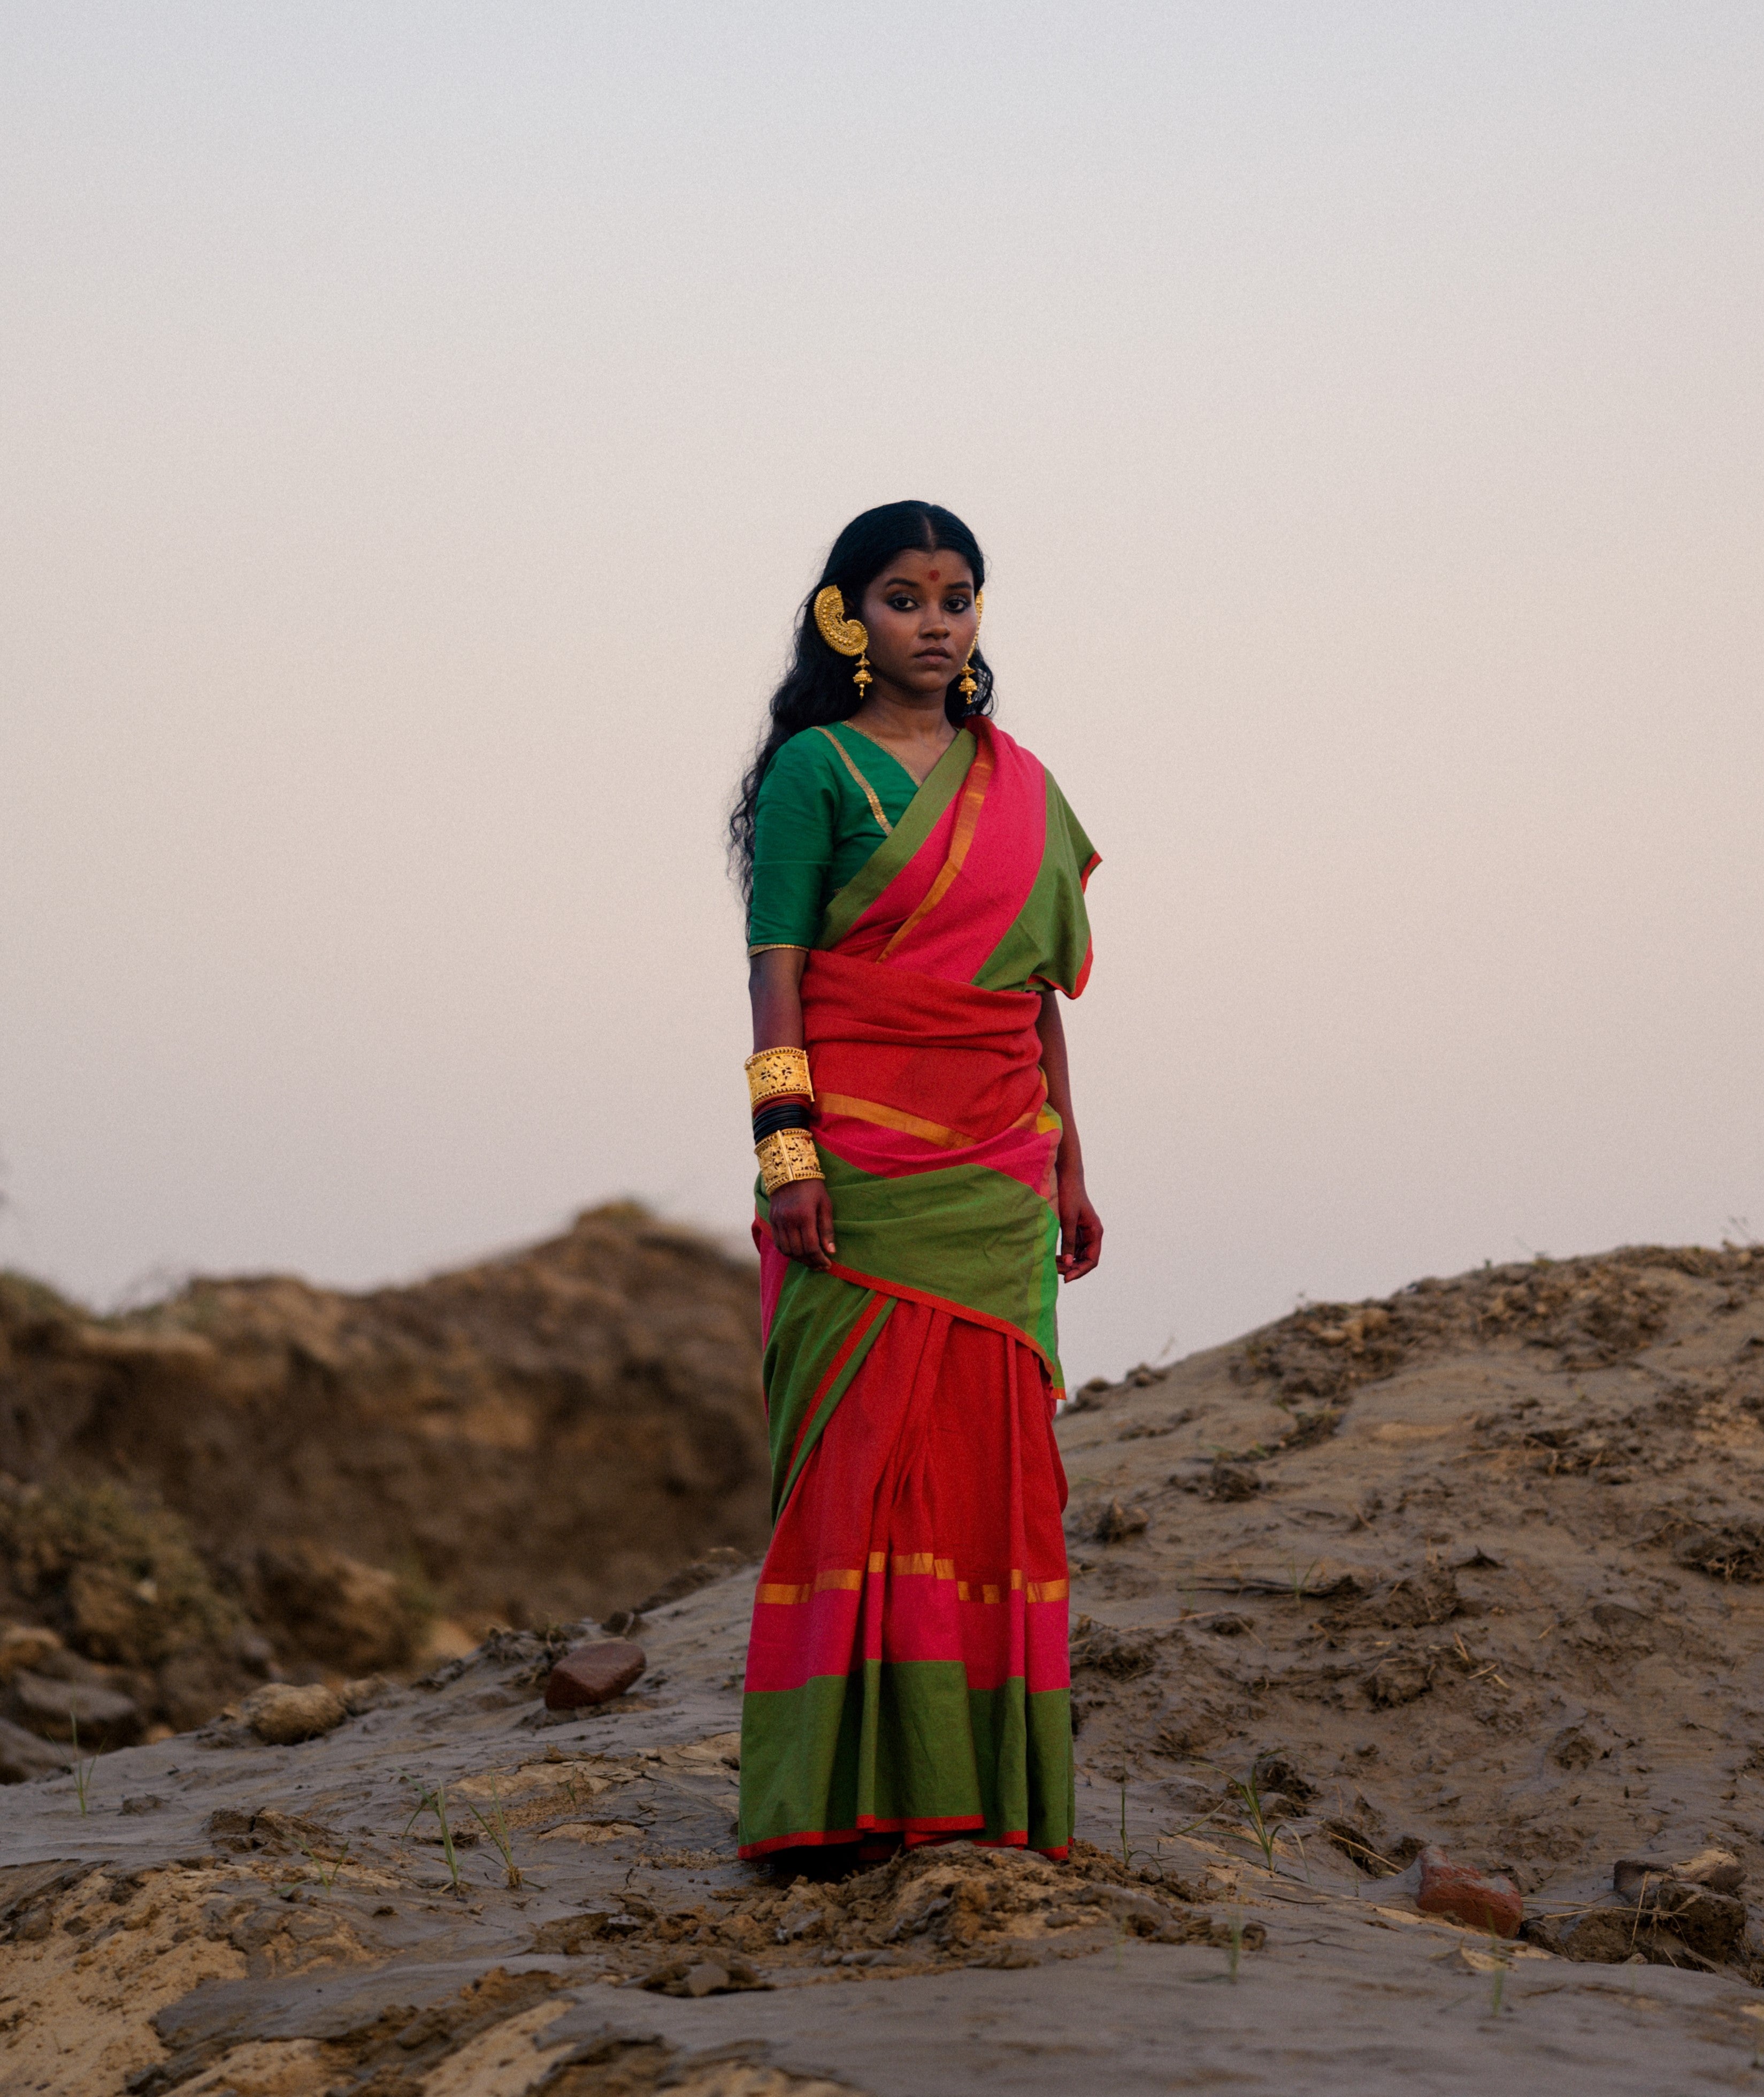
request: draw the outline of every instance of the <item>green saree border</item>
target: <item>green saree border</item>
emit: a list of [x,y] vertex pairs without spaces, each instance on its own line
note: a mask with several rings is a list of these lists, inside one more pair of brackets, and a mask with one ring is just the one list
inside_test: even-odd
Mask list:
[[810,1403],[812,1409],[795,1445],[786,1476],[774,1489],[773,1522],[781,1518],[802,1471],[825,1429],[877,1341],[898,1299],[872,1291]]
[[[987,1844],[1005,1841],[1043,1851],[1068,1848],[1075,1832],[1075,1797],[1070,1690],[1031,1691],[1020,1675],[991,1688],[971,1688],[961,1661],[904,1662],[861,1660],[847,1674],[811,1676],[794,1690],[746,1692],[743,1697],[739,1845],[746,1854],[787,1845],[856,1840],[867,1826],[939,1829]],[[800,1801],[821,1801],[819,1822],[802,1823]]]

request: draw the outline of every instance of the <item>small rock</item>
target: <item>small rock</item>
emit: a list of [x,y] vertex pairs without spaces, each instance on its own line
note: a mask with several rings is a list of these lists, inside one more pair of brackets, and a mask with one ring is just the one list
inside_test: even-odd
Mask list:
[[1675,1863],[1662,1858],[1619,1858],[1613,1867],[1613,1887],[1620,1898],[1633,1904],[1661,1885],[1673,1880],[1701,1886],[1722,1894],[1738,1895],[1744,1883],[1744,1868],[1734,1852],[1710,1846],[1683,1863]]
[[270,1683],[256,1689],[239,1706],[239,1716],[260,1740],[270,1745],[292,1745],[326,1734],[344,1722],[348,1714],[340,1697],[325,1686]]
[[1738,1895],[1744,1883],[1744,1868],[1738,1857],[1731,1851],[1711,1845],[1674,1868],[1673,1876],[1679,1880],[1698,1885],[1723,1894]]
[[1506,1878],[1489,1876],[1467,1866],[1453,1863],[1442,1850],[1430,1846],[1420,1853],[1420,1885],[1416,1904],[1422,1913],[1437,1915],[1506,1939],[1517,1936],[1523,1920],[1523,1902],[1517,1888]]
[[624,1985],[677,1997],[693,1997],[772,1987],[751,1966],[738,1959],[721,1962],[681,1959],[660,1966],[648,1974]]
[[1675,1876],[1674,1868],[1666,1859],[1617,1858],[1613,1867],[1613,1888],[1620,1898],[1635,1905],[1644,1893]]
[[1257,1473],[1247,1466],[1215,1461],[1202,1489],[1206,1497],[1219,1501],[1234,1502],[1249,1499],[1261,1491],[1262,1481]]
[[125,1815],[142,1815],[162,1809],[165,1802],[162,1796],[149,1793],[125,1796],[121,1801],[120,1810]]
[[52,1743],[4,1719],[0,1719],[0,1784],[24,1783],[39,1776],[59,1773],[71,1767],[75,1758],[71,1747]]
[[1742,1900],[1681,1880],[1661,1880],[1652,1876],[1644,1901],[1626,1908],[1596,1909],[1552,1928],[1527,1925],[1527,1936],[1574,1961],[1613,1963],[1650,1963],[1679,1967],[1701,1960],[1714,1966],[1727,1963],[1744,1955],[1747,1915]]
[[591,1642],[572,1648],[554,1665],[547,1680],[544,1702],[552,1710],[576,1709],[601,1705],[622,1694],[644,1673],[647,1660],[641,1648],[620,1639]]
[[1117,1543],[1146,1530],[1149,1521],[1147,1512],[1142,1508],[1126,1505],[1118,1498],[1111,1500],[1096,1522],[1095,1534],[1098,1540],[1106,1543]]
[[1736,1958],[1742,1953],[1749,1916],[1743,1900],[1695,1883],[1676,1879],[1661,1887],[1643,1905],[1642,1912],[1652,1917],[1663,1931],[1670,1931],[1697,1955],[1718,1963]]
[[344,1683],[337,1694],[349,1717],[359,1716],[378,1707],[395,1693],[396,1685],[383,1676],[376,1675]]
[[50,1656],[60,1649],[63,1643],[55,1633],[44,1627],[8,1622],[0,1626],[0,1683],[9,1683],[21,1668],[39,1673]]
[[1680,1866],[1659,1860],[1624,1858],[1613,1866],[1613,1888],[1631,1910],[1622,1919],[1633,1937],[1639,1924],[1651,1924],[1709,1960],[1720,1963],[1736,1956],[1744,1942],[1748,1913],[1737,1890],[1744,1881],[1743,1867],[1733,1853],[1709,1848]]
[[133,1699],[116,1691],[87,1683],[55,1679],[20,1668],[14,1675],[10,1694],[11,1715],[31,1731],[50,1740],[72,1741],[77,1728],[81,1749],[108,1748],[130,1743],[140,1731],[140,1714]]

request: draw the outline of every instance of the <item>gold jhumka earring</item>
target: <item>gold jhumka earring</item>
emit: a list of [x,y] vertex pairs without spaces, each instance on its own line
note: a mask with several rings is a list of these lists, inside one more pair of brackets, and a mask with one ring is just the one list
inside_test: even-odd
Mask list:
[[973,658],[978,646],[978,619],[983,615],[983,591],[976,591],[974,602],[977,619],[976,634],[965,664],[963,674],[957,688],[965,703],[971,706],[978,689],[978,684],[973,671]]
[[827,644],[843,656],[859,658],[852,678],[859,690],[860,702],[867,694],[866,689],[873,678],[867,660],[868,631],[860,620],[845,618],[843,594],[836,585],[829,584],[818,592],[812,608],[818,630]]

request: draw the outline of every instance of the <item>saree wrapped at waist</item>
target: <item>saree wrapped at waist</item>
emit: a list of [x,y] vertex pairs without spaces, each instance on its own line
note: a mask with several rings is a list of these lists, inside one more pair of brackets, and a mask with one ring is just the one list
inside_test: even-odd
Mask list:
[[1015,1330],[1037,1349],[1057,1381],[1053,1315],[1057,1224],[1052,1203],[1060,1121],[1048,1108],[1036,1022],[1040,1001],[1033,993],[989,991],[833,953],[811,956],[803,984],[804,1024],[817,1091],[816,1132],[834,1200],[839,1273],[900,1298],[940,1302],[979,1322]]
[[1089,958],[1081,889],[1093,856],[1042,768],[996,729],[961,735],[886,845],[834,902],[801,983],[804,1032],[816,1087],[815,1132],[834,1210],[837,1258],[825,1273],[785,1260],[772,1245],[763,1195],[758,1219],[776,1530],[757,1592],[743,1714],[742,1854],[898,1833],[910,1842],[955,1834],[1062,1851],[1072,1817],[1062,1474],[1051,1424],[1061,1386],[1055,1329],[1058,1118],[1048,1109],[1037,1023],[1044,987],[1079,987]]

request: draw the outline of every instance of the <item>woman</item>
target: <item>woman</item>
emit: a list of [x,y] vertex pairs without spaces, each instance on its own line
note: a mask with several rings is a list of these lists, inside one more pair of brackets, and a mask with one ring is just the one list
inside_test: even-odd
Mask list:
[[762,1178],[757,1213],[776,1529],[756,1594],[742,1714],[741,1855],[834,1850],[826,1866],[957,1836],[1064,1855],[1073,1824],[1063,1474],[1051,1425],[1061,1384],[1055,1346],[1054,1289],[1096,1266],[1102,1228],[1086,1193],[1056,994],[1081,992],[1091,957],[1083,887],[1096,857],[1049,775],[991,721],[992,676],[978,646],[985,565],[971,532],[943,508],[904,501],[864,513],[838,536],[800,621],[795,653],[731,824],[748,902],[755,1054],[748,1066]]

